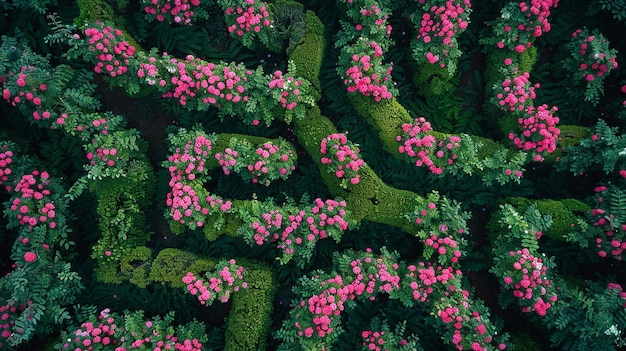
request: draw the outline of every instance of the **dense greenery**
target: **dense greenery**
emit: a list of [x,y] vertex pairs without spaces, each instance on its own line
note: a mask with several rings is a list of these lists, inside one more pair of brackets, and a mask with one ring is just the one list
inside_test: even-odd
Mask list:
[[229,350],[435,350],[617,350],[626,346],[626,267],[626,146],[622,137],[626,112],[626,76],[623,66],[626,3],[622,1],[390,0],[110,0],[0,0],[0,81],[4,102],[0,104],[0,197],[4,215],[0,221],[0,350],[124,350],[128,349]]

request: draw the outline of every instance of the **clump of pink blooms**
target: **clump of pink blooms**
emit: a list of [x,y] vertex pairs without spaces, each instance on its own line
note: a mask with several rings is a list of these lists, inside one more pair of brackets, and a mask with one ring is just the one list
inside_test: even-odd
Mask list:
[[268,86],[273,95],[276,95],[276,99],[283,108],[290,111],[294,109],[302,99],[302,95],[299,87],[302,85],[303,81],[290,76],[286,78],[281,71],[277,69],[273,74],[269,83]]
[[[9,147],[9,145],[5,144],[0,148],[0,185],[8,181],[9,177],[12,173],[11,165],[13,162],[13,151]],[[11,191],[11,186],[6,184],[5,188],[7,191]]]
[[143,329],[137,330],[126,330],[125,321],[123,318],[113,314],[109,314],[110,310],[105,308],[98,316],[98,320],[94,322],[90,321],[82,323],[80,327],[70,334],[69,340],[62,344],[61,350],[84,351],[99,349],[115,349],[115,351],[125,351],[135,349],[194,351],[199,351],[203,350],[202,344],[196,339],[187,339],[179,341],[177,337],[168,333],[164,333],[162,328],[157,328],[156,324],[149,320],[143,323]]
[[445,165],[452,165],[457,158],[456,150],[460,145],[461,138],[457,136],[451,136],[446,139],[438,141],[435,136],[428,133],[433,130],[431,125],[423,116],[415,119],[414,123],[407,123],[402,125],[403,135],[397,136],[396,140],[401,143],[397,150],[402,154],[406,153],[409,158],[414,159],[417,167],[427,166],[433,174],[442,175]]
[[359,146],[348,140],[347,135],[343,133],[333,133],[323,139],[320,144],[320,151],[322,154],[321,163],[327,165],[328,173],[334,173],[337,178],[341,179],[341,186],[347,188],[348,184],[357,185],[360,181],[359,169],[365,166],[365,161],[361,158]]
[[612,212],[610,201],[613,192],[618,192],[622,195],[624,195],[622,191],[615,187],[597,186],[594,190],[597,204],[591,210],[591,215],[593,219],[592,225],[601,229],[605,235],[602,237],[597,237],[595,240],[598,251],[598,255],[603,258],[608,256],[620,261],[624,253],[626,253],[626,223],[621,223],[615,220],[616,216]]
[[522,111],[533,104],[533,101],[536,96],[535,90],[541,86],[537,83],[533,85],[529,79],[530,75],[528,72],[524,72],[520,75],[511,77],[506,77],[502,83],[500,89],[496,89],[496,100],[500,107],[504,111]]
[[610,71],[617,68],[618,66],[615,55],[607,54],[604,50],[599,52],[598,48],[601,46],[608,46],[607,41],[604,37],[589,34],[587,30],[577,29],[572,35],[572,36],[578,45],[577,57],[580,57],[580,65],[581,77],[585,79],[587,82],[591,82],[598,78],[610,73]]
[[515,251],[510,251],[508,260],[510,264],[509,274],[503,278],[505,289],[512,290],[513,295],[517,298],[521,300],[522,308],[522,312],[529,312],[533,311],[540,316],[545,316],[547,311],[557,299],[557,295],[554,292],[551,285],[552,280],[547,277],[547,268],[543,263],[543,259],[534,255],[526,248]]
[[229,175],[232,172],[238,173],[244,180],[257,184],[268,186],[276,179],[287,179],[291,173],[295,170],[295,165],[296,159],[294,151],[288,147],[288,143],[281,139],[277,143],[269,141],[262,143],[255,150],[252,144],[244,140],[242,141],[233,138],[230,142],[230,147],[226,148],[223,153],[216,153],[215,156],[225,175]]
[[386,331],[378,331],[366,330],[361,332],[361,337],[363,340],[362,345],[366,350],[379,351],[389,351],[389,348],[385,347],[385,343],[389,343],[386,339],[385,341]]
[[282,263],[286,263],[294,256],[299,260],[306,259],[311,253],[317,241],[330,237],[338,241],[343,233],[349,228],[348,215],[346,208],[346,202],[330,199],[324,200],[317,198],[311,206],[304,208],[291,208],[275,209],[262,213],[258,220],[254,220],[246,226],[248,230],[244,231],[244,237],[257,245],[264,245],[267,241],[277,242],[277,248],[283,251]]
[[155,19],[160,22],[175,23],[185,25],[191,25],[196,11],[200,5],[200,0],[143,0],[142,3],[145,4],[144,10],[147,15],[146,17],[150,20]]
[[[32,112],[33,119],[36,121],[48,120],[54,117],[55,113],[45,107],[46,100],[45,93],[48,89],[47,84],[43,83],[39,77],[42,72],[33,66],[21,66],[19,74],[10,73],[10,77],[15,78],[15,83],[3,89],[3,98],[13,106],[28,106]],[[8,84],[5,81],[5,86]]]
[[453,67],[457,66],[454,61],[461,55],[458,45],[457,36],[467,28],[469,21],[469,17],[471,10],[471,4],[469,0],[447,0],[444,5],[439,1],[423,0],[419,0],[422,5],[422,10],[412,14],[411,18],[416,27],[417,33],[416,41],[412,42],[412,46],[414,50],[413,57],[420,63],[438,64],[440,68]]
[[[481,350],[493,342],[494,329],[486,318],[472,308],[472,302],[469,298],[469,292],[461,288],[462,273],[450,267],[434,266],[430,262],[406,266],[399,262],[396,255],[385,250],[379,255],[373,255],[371,248],[362,253],[343,254],[338,258],[343,268],[340,272],[310,278],[306,285],[310,291],[303,295],[303,299],[290,313],[291,318],[283,324],[283,328],[294,328],[294,337],[301,338],[300,344],[309,346],[323,344],[328,345],[335,337],[334,332],[340,325],[341,315],[349,305],[345,302],[357,299],[375,300],[377,294],[388,294],[389,298],[402,300],[406,306],[412,306],[414,302],[426,303],[433,307],[433,314],[447,327],[443,337],[459,350],[471,349]],[[367,332],[363,337],[371,338],[375,334]],[[500,343],[497,349],[504,350],[506,346]],[[377,340],[373,345],[383,347]],[[381,333],[374,339],[379,340]],[[407,343],[403,340],[399,344]]]
[[26,174],[22,176],[15,186],[14,191],[18,195],[12,200],[10,209],[18,220],[20,224],[31,229],[38,225],[45,224],[50,228],[55,228],[56,226],[54,219],[56,215],[54,203],[49,199],[50,191],[47,187],[49,184],[49,174],[44,171],[33,170],[30,174]]
[[237,5],[234,6],[230,5],[233,1],[224,0],[219,2],[224,9],[227,28],[231,35],[245,39],[244,43],[251,43],[256,34],[261,32],[264,28],[271,28],[272,23],[270,17],[267,7],[267,3],[257,0],[252,0],[234,1]]
[[208,171],[205,166],[206,159],[210,156],[212,145],[211,140],[203,135],[198,135],[186,143],[183,149],[177,148],[164,164],[170,172],[170,180],[169,185],[171,190],[167,195],[166,204],[170,209],[169,213],[175,221],[188,225],[193,228],[202,227],[204,218],[210,214],[227,212],[231,209],[232,203],[210,194],[203,189],[201,185],[207,176]]
[[103,73],[113,77],[120,76],[128,72],[128,67],[129,59],[132,59],[135,54],[135,47],[129,44],[129,42],[123,39],[123,34],[120,29],[116,29],[110,26],[106,26],[97,21],[96,24],[85,29],[85,34],[89,39],[89,51],[93,53],[93,57],[96,62],[94,69],[95,73]]
[[380,45],[373,41],[368,41],[364,39],[360,39],[357,43],[347,49],[349,51],[355,51],[350,57],[349,61],[345,66],[347,67],[345,71],[341,73],[345,84],[349,93],[359,93],[365,96],[372,96],[377,101],[384,99],[390,99],[393,97],[392,92],[389,88],[392,83],[391,79],[392,65],[384,65],[382,62],[383,49]]
[[146,62],[141,62],[137,75],[146,83],[157,87],[163,94],[163,98],[175,98],[183,106],[201,111],[206,110],[212,105],[219,108],[226,107],[230,108],[229,112],[242,112],[246,110],[242,107],[235,111],[235,104],[248,102],[247,90],[249,90],[248,77],[254,73],[240,65],[235,64],[213,63],[204,61],[192,55],[187,55],[184,61],[170,56],[165,52],[160,59],[150,56]]
[[449,281],[454,279],[456,274],[460,274],[460,271],[456,271],[451,267],[445,268],[441,266],[434,267],[430,262],[428,263],[420,262],[418,266],[412,265],[408,265],[408,273],[405,274],[403,284],[408,286],[414,301],[431,303],[429,296],[438,288],[437,284],[447,284]]
[[531,1],[514,2],[510,2],[502,9],[500,18],[494,22],[494,29],[499,35],[496,39],[498,48],[507,48],[513,50],[518,53],[523,53],[526,49],[530,47],[533,41],[544,33],[550,31],[551,27],[548,18],[551,13],[551,9],[557,7],[559,0],[529,0]]
[[188,272],[181,280],[186,284],[186,291],[192,295],[196,296],[198,300],[202,305],[209,306],[217,299],[223,303],[227,302],[233,292],[237,292],[242,288],[247,288],[248,284],[244,280],[244,268],[236,264],[236,260],[232,259],[228,261],[222,261],[215,266],[219,270],[211,274],[207,273],[205,276],[206,280],[203,280],[195,276],[192,272]]
[[101,162],[105,164],[110,167],[114,167],[115,163],[114,159],[117,153],[117,149],[114,147],[108,148],[100,147],[96,147],[96,153],[88,152],[86,156],[92,166],[96,164],[96,161]]
[[509,139],[512,140],[515,146],[525,151],[531,151],[535,152],[534,161],[543,161],[542,153],[553,153],[556,149],[557,140],[559,140],[560,130],[557,126],[560,119],[553,114],[559,110],[556,106],[548,109],[548,105],[544,104],[536,108],[533,106],[529,106],[521,117],[518,118],[518,125],[522,135],[517,135],[513,132],[509,133]]
[[[4,343],[2,342],[7,342],[6,340],[10,338],[13,333],[17,332],[15,326],[15,322],[18,318],[21,312],[25,310],[31,302],[27,300],[27,304],[16,305],[14,301],[10,300],[7,304],[0,305],[0,349],[3,349]],[[32,319],[32,316],[29,317]]]
[[399,267],[397,263],[382,255],[378,257],[373,256],[368,248],[368,254],[361,259],[357,258],[352,260],[349,266],[350,271],[346,271],[344,275],[337,275],[319,282],[319,292],[302,301],[296,308],[298,312],[298,317],[294,324],[299,337],[324,339],[335,330],[339,322],[341,312],[345,310],[344,305],[346,301],[362,297],[374,300],[378,293],[389,293],[400,289],[400,278],[397,271]]

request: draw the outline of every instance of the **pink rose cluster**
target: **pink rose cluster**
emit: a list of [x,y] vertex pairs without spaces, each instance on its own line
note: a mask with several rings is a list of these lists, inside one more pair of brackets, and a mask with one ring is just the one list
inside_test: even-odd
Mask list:
[[524,116],[518,118],[518,125],[522,135],[517,135],[514,133],[509,133],[509,139],[512,140],[515,146],[525,151],[533,151],[536,153],[534,157],[535,161],[543,161],[542,153],[551,153],[555,151],[557,142],[560,134],[560,130],[557,125],[560,119],[553,114],[559,110],[556,106],[549,108],[547,104],[536,107],[530,105],[526,110]]
[[145,4],[144,10],[146,13],[149,20],[156,18],[157,21],[162,22],[174,23],[186,25],[191,25],[195,14],[194,10],[200,6],[200,0],[143,0],[143,4]]
[[[0,185],[1,185],[9,180],[9,177],[12,173],[11,165],[13,162],[13,151],[9,149],[9,145],[5,144],[0,148]],[[7,191],[11,190],[11,185],[6,185],[5,187]]]
[[296,207],[281,210],[288,213],[283,214],[280,209],[271,210],[262,214],[260,219],[252,221],[247,227],[252,230],[247,233],[247,240],[261,246],[268,241],[278,242],[277,248],[283,251],[283,263],[288,262],[294,254],[297,258],[305,258],[311,253],[317,241],[329,237],[339,240],[342,234],[349,226],[345,201],[338,201],[331,199],[323,200],[317,197],[312,205],[302,209]]
[[114,77],[124,75],[128,70],[129,59],[132,59],[135,54],[135,47],[130,45],[128,41],[123,40],[123,34],[121,30],[112,28],[111,26],[106,26],[96,21],[96,24],[87,28],[84,33],[89,38],[90,50],[93,54],[93,58],[96,63],[94,70],[97,73],[104,73]]
[[530,75],[527,71],[519,75],[505,78],[501,85],[501,88],[496,90],[496,100],[500,107],[504,111],[522,111],[533,104],[533,101],[536,97],[535,89],[540,87],[539,83],[532,84],[529,79]]
[[13,199],[11,203],[10,210],[14,213],[20,224],[26,226],[30,229],[38,225],[46,223],[49,228],[56,228],[56,223],[54,219],[56,215],[55,206],[52,201],[49,201],[50,191],[47,187],[49,184],[49,174],[44,171],[33,170],[30,174],[26,174],[22,176],[15,187],[15,192],[19,195]]
[[459,271],[454,271],[452,267],[443,268],[442,266],[438,266],[435,268],[429,261],[428,263],[420,262],[418,266],[412,265],[408,265],[408,273],[406,273],[403,284],[409,286],[413,299],[416,301],[431,303],[430,296],[436,289],[438,284],[442,284],[447,285],[447,283],[455,278],[455,274],[460,274]]
[[31,302],[29,301],[25,304],[16,305],[14,301],[10,300],[6,305],[0,305],[0,349],[3,349],[3,345],[9,345],[4,343],[14,332],[18,332],[15,329],[15,321],[19,318],[19,314],[26,309]]
[[418,62],[423,63],[425,58],[428,63],[433,64],[439,62],[440,69],[446,67],[447,59],[451,56],[460,56],[460,52],[456,53],[458,46],[457,36],[467,28],[469,21],[469,17],[471,10],[471,4],[469,0],[447,0],[444,5],[439,1],[431,1],[419,0],[423,7],[423,12],[417,12],[411,15],[411,19],[415,24],[417,32],[417,42],[413,42],[412,45],[417,50],[414,56]]
[[295,170],[295,165],[296,159],[294,151],[287,142],[280,138],[278,142],[267,141],[261,144],[255,149],[250,142],[245,140],[241,141],[234,138],[230,140],[230,147],[226,148],[223,153],[216,153],[215,157],[226,176],[233,172],[237,173],[245,180],[257,184],[268,186],[276,179],[287,179],[291,173]]
[[370,38],[385,37],[390,35],[393,27],[387,23],[389,17],[389,13],[380,7],[380,6],[377,2],[373,2],[373,4],[368,4],[369,6],[361,6],[356,16],[354,12],[350,11],[348,15],[352,14],[352,20],[356,22],[354,28],[362,35]]
[[362,346],[364,346],[364,349],[374,351],[389,351],[389,348],[385,347],[385,344],[391,343],[385,339],[386,335],[390,335],[384,331],[378,331],[366,330],[361,332],[361,338],[363,339]]
[[590,101],[594,106],[598,104],[600,97],[604,92],[603,84],[605,77],[619,66],[616,60],[617,54],[617,50],[611,48],[609,42],[602,33],[597,30],[590,31],[586,28],[581,28],[572,33],[572,39],[566,48],[572,53],[572,57],[566,61],[567,67],[572,74],[573,82],[576,86],[582,83],[585,87],[584,96],[586,101]]
[[552,280],[547,277],[547,266],[543,264],[543,260],[533,255],[527,248],[523,248],[516,251],[509,251],[510,259],[508,259],[511,267],[509,270],[510,274],[504,277],[505,288],[513,291],[513,295],[517,298],[521,300],[522,308],[522,312],[528,312],[533,311],[540,316],[545,316],[547,311],[557,299],[557,295],[554,292],[551,285]]
[[321,163],[328,166],[328,172],[334,173],[337,178],[341,179],[341,186],[347,189],[348,183],[356,186],[360,181],[359,169],[365,166],[365,162],[360,155],[360,150],[358,146],[347,139],[346,134],[340,133],[334,133],[321,140],[320,151],[322,154]]
[[284,77],[283,73],[279,70],[274,72],[268,85],[270,90],[280,105],[285,109],[291,111],[296,107],[298,103],[302,101],[302,95],[299,87],[302,85],[303,81],[300,79],[296,79],[293,77]]
[[572,35],[573,38],[577,38],[576,42],[580,42],[578,49],[578,53],[580,57],[580,68],[582,77],[588,82],[594,81],[597,77],[601,77],[606,74],[610,73],[610,71],[617,68],[618,66],[615,55],[608,54],[602,51],[597,50],[602,44],[607,45],[607,40],[603,37],[590,34],[586,31],[582,34],[582,29],[577,29]]
[[506,47],[519,53],[523,53],[526,49],[530,47],[533,41],[544,33],[550,31],[551,27],[548,18],[551,13],[551,9],[557,7],[559,0],[530,0],[532,1],[512,2],[508,3],[503,9],[499,20],[496,21],[496,31],[501,34],[500,41],[497,42],[497,47],[502,48]]
[[90,165],[95,166],[97,161],[107,165],[107,166],[111,167],[115,166],[115,157],[117,154],[117,150],[115,147],[107,148],[101,147],[97,147],[94,153],[89,151],[86,156],[89,161],[90,159]]
[[202,345],[197,339],[186,339],[179,342],[177,337],[168,333],[164,333],[162,329],[157,327],[156,323],[149,321],[143,322],[143,329],[135,331],[126,330],[125,321],[120,317],[109,313],[109,309],[105,309],[100,314],[96,322],[85,322],[81,324],[80,328],[71,333],[69,339],[62,346],[61,350],[84,351],[106,349],[113,349],[116,351],[126,351],[134,349],[149,350],[156,350],[200,351],[204,349]]
[[415,118],[414,123],[407,123],[402,125],[403,135],[397,136],[396,140],[402,144],[398,148],[399,153],[403,154],[406,153],[411,159],[416,159],[415,163],[417,167],[426,166],[433,174],[442,175],[445,165],[452,165],[457,158],[455,150],[459,148],[461,139],[457,136],[451,136],[446,139],[438,141],[435,136],[428,133],[433,130],[430,123],[423,117]]
[[[22,106],[29,106],[35,110],[32,113],[33,119],[37,121],[50,119],[54,113],[44,108],[45,100],[45,93],[48,88],[47,84],[43,83],[36,77],[39,73],[34,66],[22,66],[15,80],[14,93],[9,87],[3,88],[3,98],[13,106],[17,106],[21,104],[26,104]],[[12,72],[9,76],[16,77]]]
[[611,198],[613,192],[618,192],[622,193],[622,191],[614,187],[598,186],[594,190],[595,192],[596,206],[591,209],[591,215],[593,219],[593,225],[602,229],[605,235],[604,237],[597,237],[595,240],[598,251],[598,255],[603,258],[609,256],[621,262],[623,255],[626,251],[626,223],[621,223],[615,220],[615,216],[612,212],[610,202],[605,200]]
[[236,292],[243,288],[247,288],[248,284],[244,280],[244,268],[236,264],[236,260],[232,259],[228,261],[223,261],[217,264],[218,271],[212,274],[206,273],[206,282],[196,277],[192,272],[189,272],[181,279],[186,285],[187,292],[196,297],[202,305],[209,306],[218,298],[223,304],[228,301],[232,292]]
[[229,33],[234,34],[239,37],[243,37],[245,34],[250,32],[259,33],[263,28],[271,26],[270,16],[267,7],[267,3],[256,0],[243,0],[240,5],[235,7],[231,6],[226,7],[225,11],[225,15]]
[[218,197],[207,193],[201,186],[208,171],[204,165],[210,154],[212,146],[211,140],[206,135],[198,135],[186,143],[183,149],[177,148],[164,164],[170,172],[170,180],[169,185],[171,190],[167,195],[166,204],[170,209],[169,213],[175,221],[188,225],[193,229],[204,226],[203,219],[211,213],[221,213],[228,212],[233,204],[229,201],[225,201]]
[[337,275],[331,278],[319,282],[320,293],[314,294],[307,299],[302,301],[294,311],[298,311],[299,320],[294,323],[298,336],[309,338],[325,338],[334,331],[339,323],[341,312],[345,310],[344,303],[362,296],[374,301],[377,293],[389,293],[400,289],[400,278],[397,273],[399,267],[396,262],[391,262],[384,256],[374,257],[369,248],[367,255],[361,259],[355,259],[350,262],[350,271],[344,272],[345,276]]
[[[187,56],[184,62],[164,54],[166,62],[165,67],[168,72],[172,74],[171,78],[159,78],[156,66],[146,66],[144,72],[138,71],[140,77],[147,73],[146,83],[153,84],[158,81],[159,90],[164,91],[163,97],[177,99],[181,105],[200,110],[207,110],[211,104],[219,108],[229,105],[232,113],[234,104],[248,101],[248,78],[253,72],[244,67],[233,63],[229,64],[216,64],[204,61],[191,55]],[[154,63],[157,59],[149,58],[150,62]],[[239,111],[244,111],[243,106]]]
[[218,161],[219,166],[221,166],[222,170],[225,175],[229,175],[234,168],[237,163],[237,160],[239,156],[239,152],[230,148],[226,148],[223,153],[215,153],[215,157]]
[[388,85],[392,83],[391,79],[392,65],[383,65],[382,60],[383,51],[380,45],[373,41],[367,41],[363,39],[358,42],[353,47],[359,49],[360,53],[355,53],[351,55],[351,63],[343,74],[345,84],[349,93],[360,93],[366,96],[373,96],[376,101],[380,101],[383,99],[390,99],[393,97]]

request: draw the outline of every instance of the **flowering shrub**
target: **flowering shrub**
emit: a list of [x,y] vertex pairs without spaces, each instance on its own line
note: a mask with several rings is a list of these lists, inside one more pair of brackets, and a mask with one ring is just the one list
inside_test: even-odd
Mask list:
[[[435,270],[428,264],[420,263],[420,267],[429,267],[424,269],[398,262],[397,253],[390,253],[383,247],[379,256],[368,249],[364,252],[353,252],[335,255],[336,267],[340,267],[340,271],[302,278],[299,284],[292,289],[300,297],[294,301],[294,307],[277,334],[286,343],[296,343],[305,349],[321,349],[322,345],[330,348],[342,332],[340,317],[356,304],[350,302],[357,299],[375,300],[379,293],[388,294],[391,299],[398,299],[408,307],[413,306],[416,301],[425,302],[434,307],[431,315],[443,322],[446,343],[452,343],[460,350],[477,346],[484,347],[491,346],[497,330],[490,323],[479,304],[474,304],[468,298],[468,292],[461,288],[461,272],[448,268],[439,267]],[[414,291],[420,291],[419,284],[427,288],[420,290],[431,294],[423,298]],[[501,350],[505,349],[505,344],[501,343],[496,346]],[[399,341],[399,350],[408,343]],[[365,334],[369,339],[374,335],[366,330]]]
[[530,47],[533,41],[544,33],[550,31],[551,26],[548,20],[552,8],[557,7],[559,0],[529,0],[531,1],[514,2],[510,2],[505,5],[501,11],[499,18],[489,23],[494,33],[492,37],[481,39],[481,42],[491,45],[495,45],[500,49],[504,48],[519,53],[523,53],[526,49]]
[[383,64],[382,59],[383,52],[381,46],[373,41],[369,41],[365,38],[361,38],[353,45],[344,47],[341,52],[339,64],[337,70],[346,86],[349,93],[358,93],[368,96],[372,96],[377,101],[384,99],[391,99],[396,92],[396,90],[391,79],[391,72],[394,67],[390,64]]
[[533,311],[540,316],[545,316],[547,311],[557,299],[556,293],[550,292],[551,288],[551,281],[547,276],[547,271],[548,267],[544,264],[542,259],[531,254],[527,248],[509,252],[511,258],[506,261],[511,267],[507,270],[511,273],[503,278],[506,290],[512,290],[513,296],[521,300],[522,312],[528,312]]
[[[506,350],[506,339],[496,340],[497,330],[488,320],[485,307],[479,303],[470,300],[468,291],[462,288],[462,274],[460,270],[455,270],[450,267],[446,268],[439,266],[435,268],[429,263],[420,262],[418,267],[409,264],[406,282],[413,290],[413,300],[425,302],[431,307],[433,317],[440,323],[442,336],[446,343],[453,345],[458,351],[467,349],[476,350]],[[426,292],[422,296],[417,291]]]
[[26,109],[31,110],[34,121],[47,120],[54,116],[54,112],[51,112],[47,107],[46,92],[48,88],[47,84],[42,82],[47,81],[46,72],[40,68],[31,65],[29,66],[25,65],[21,67],[20,73],[14,76],[15,80],[11,80],[4,83],[3,98],[13,106],[27,105]]
[[13,216],[18,220],[20,225],[26,226],[30,229],[38,225],[44,224],[50,228],[56,228],[56,223],[54,220],[56,215],[54,203],[50,199],[51,192],[48,188],[49,182],[49,174],[45,171],[41,172],[37,170],[33,170],[30,174],[23,175],[16,184],[13,191],[19,195],[11,201],[10,209],[13,213]]
[[421,8],[409,16],[416,27],[417,37],[411,41],[412,53],[413,58],[420,64],[435,64],[442,68],[447,69],[450,76],[454,74],[458,60],[462,53],[459,48],[457,37],[467,28],[471,11],[471,4],[469,0],[448,0],[444,2],[435,0],[420,0]]
[[427,166],[432,173],[439,175],[443,173],[444,167],[454,164],[457,157],[456,151],[460,145],[461,138],[454,135],[442,140],[437,140],[435,136],[431,134],[433,130],[429,122],[423,117],[419,117],[411,124],[407,123],[402,125],[403,135],[397,136],[396,140],[403,144],[398,147],[398,151],[402,154],[405,153],[412,159],[416,159],[415,163],[416,167]]
[[598,256],[603,258],[608,256],[617,260],[622,260],[626,250],[626,224],[622,215],[624,210],[623,206],[623,202],[626,197],[626,193],[618,187],[614,186],[599,186],[595,188],[595,204],[591,211],[592,225],[599,229],[596,234],[595,242]]
[[[529,79],[530,76],[528,72],[524,72],[520,75],[506,76],[503,82],[498,86],[494,86],[494,90],[495,98],[492,98],[492,102],[500,107],[503,111],[508,112],[523,111],[527,108],[533,105],[533,101],[536,96],[535,90],[541,86],[537,83],[533,85]],[[515,68],[513,72],[517,73],[517,68]]]
[[84,31],[85,35],[89,38],[89,53],[87,59],[96,63],[93,70],[97,73],[103,73],[111,77],[121,76],[128,72],[128,68],[129,60],[133,59],[136,49],[125,40],[122,31],[98,21],[93,24],[88,26]]
[[294,76],[297,72],[295,66],[291,61],[288,65],[288,74],[276,70],[272,76],[264,74],[261,67],[251,70],[241,64],[220,62],[216,63],[204,61],[189,54],[184,61],[170,56],[166,53],[158,56],[153,49],[144,60],[143,56],[137,73],[141,83],[156,87],[166,98],[176,98],[181,105],[190,110],[205,111],[212,106],[217,107],[222,116],[238,115],[251,124],[258,125],[260,115],[269,126],[272,120],[277,119],[290,123],[293,117],[303,118],[307,106],[313,104],[310,82]]
[[289,204],[279,208],[270,203],[263,203],[258,206],[254,206],[251,211],[241,214],[245,223],[237,232],[251,245],[263,245],[267,242],[277,242],[277,248],[283,251],[282,255],[278,260],[283,264],[287,264],[293,257],[299,266],[303,267],[310,259],[317,241],[329,237],[339,242],[344,231],[354,224],[346,210],[346,202],[331,199],[323,200],[317,197],[311,205],[302,207]]
[[225,13],[225,18],[228,30],[232,37],[240,40],[245,47],[253,48],[257,37],[265,46],[269,46],[270,33],[273,29],[272,22],[267,3],[257,0],[217,0],[218,4],[221,6]]
[[[7,143],[0,145],[0,185],[8,181],[9,177],[12,172],[11,165],[13,162],[13,152],[10,145]],[[8,191],[11,191],[11,185],[5,185],[5,189]]]
[[555,126],[559,123],[559,118],[552,115],[559,109],[555,106],[550,109],[545,104],[536,108],[532,105],[526,109],[526,116],[518,118],[518,126],[521,131],[521,135],[511,132],[508,138],[513,141],[516,147],[525,151],[533,151],[535,161],[543,161],[542,154],[551,153],[556,150],[556,144],[560,134],[560,129]]
[[405,216],[409,221],[418,225],[418,230],[417,235],[425,244],[423,255],[426,260],[430,259],[435,252],[438,256],[438,262],[443,265],[451,265],[456,266],[465,249],[466,243],[465,235],[467,235],[467,225],[466,221],[470,219],[470,215],[460,210],[460,204],[451,201],[445,197],[441,197],[437,192],[432,192],[424,201],[416,206],[413,212]]
[[503,230],[494,245],[493,251],[494,257],[494,264],[490,271],[500,278],[505,291],[509,291],[521,307],[522,312],[534,312],[543,317],[557,300],[557,287],[554,287],[551,269],[555,266],[552,259],[543,259],[538,252],[538,241],[544,230],[548,228],[552,221],[549,216],[542,216],[537,209],[536,205],[530,205],[522,216],[510,204],[500,206],[503,217],[499,220]]
[[243,179],[249,182],[256,183],[269,186],[273,180],[281,179],[286,180],[295,169],[295,165],[297,158],[292,146],[288,142],[281,138],[277,139],[276,142],[266,141],[255,148],[248,140],[241,140],[234,137],[230,139],[229,147],[222,153],[216,153],[215,156],[223,170],[224,174],[228,175],[232,171],[239,174]]
[[[118,350],[137,349],[203,351],[202,343],[208,339],[204,333],[204,325],[197,321],[175,328],[171,325],[174,319],[173,311],[163,317],[157,316],[147,321],[143,315],[143,311],[127,312],[123,315],[112,312],[107,308],[100,312],[98,316],[82,323],[78,329],[66,332],[61,343],[56,346],[56,350],[106,350],[114,348]],[[189,333],[194,334],[195,338],[183,340],[175,335],[179,334],[188,335]]]
[[[137,142],[139,135],[137,130],[118,130],[111,133],[106,133],[107,129],[103,129],[104,134],[96,134],[89,144],[85,144],[86,157],[90,162],[84,167],[88,171],[87,178],[101,180],[104,178],[114,178],[125,177],[132,158],[140,151]],[[106,124],[106,118],[93,121],[93,127],[100,127]]]
[[[210,156],[212,148],[212,138],[199,130],[188,131],[182,128],[175,134],[171,133],[168,137],[171,144],[170,150],[171,154],[162,166],[167,168],[170,174],[169,186],[171,190],[167,195],[166,205],[170,208],[166,216],[193,229],[203,226],[207,216],[214,215],[221,219],[223,213],[229,212],[233,203],[225,201],[219,197],[211,194],[203,188],[203,183],[209,179],[206,161]],[[222,224],[219,219],[215,225]]]
[[341,179],[341,186],[346,189],[349,183],[354,185],[359,183],[360,179],[358,172],[359,168],[366,164],[359,154],[360,150],[358,146],[347,139],[346,135],[342,133],[334,133],[322,140],[320,146],[320,152],[324,155],[321,160],[321,164],[329,165],[327,169],[329,173],[334,173],[337,178]]
[[11,300],[6,304],[0,305],[0,319],[2,322],[0,325],[1,336],[0,341],[0,349],[4,349],[3,346],[10,344],[12,339],[12,334],[14,334],[15,322],[18,318],[20,314],[28,307],[27,304],[22,304],[18,306]]
[[145,18],[150,22],[154,21],[155,19],[160,22],[166,22],[170,24],[175,23],[185,25],[192,25],[194,20],[199,19],[208,19],[208,13],[200,5],[201,0],[142,0],[142,4],[144,5]]
[[373,96],[376,101],[384,99],[391,99],[397,92],[395,85],[391,79],[392,64],[383,64],[383,52],[388,49],[392,42],[389,38],[392,28],[387,22],[389,11],[376,1],[343,1],[347,8],[347,16],[351,22],[342,22],[342,29],[334,46],[341,49],[337,71],[350,93],[358,93],[368,96]]
[[594,105],[599,104],[599,98],[603,93],[603,82],[605,77],[618,67],[616,59],[617,51],[609,47],[610,43],[598,30],[590,31],[586,28],[581,28],[572,33],[572,38],[567,46],[567,50],[571,53],[571,57],[565,61],[564,65],[572,74],[575,85],[585,85],[584,101],[589,101]]
[[232,292],[237,292],[241,288],[247,288],[248,284],[244,280],[244,268],[236,264],[236,260],[232,259],[228,261],[220,261],[215,267],[217,271],[212,273],[205,273],[206,282],[198,278],[190,272],[181,279],[186,285],[186,291],[192,295],[197,296],[199,302],[203,305],[210,306],[216,298],[223,303],[228,301]]

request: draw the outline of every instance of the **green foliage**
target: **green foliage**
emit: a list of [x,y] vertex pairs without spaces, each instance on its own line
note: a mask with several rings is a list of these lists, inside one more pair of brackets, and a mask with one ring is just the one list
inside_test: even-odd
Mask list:
[[182,282],[182,278],[190,271],[196,274],[201,274],[213,267],[215,263],[209,261],[205,264],[209,267],[200,267],[198,257],[190,253],[178,249],[168,248],[160,251],[152,263],[150,271],[150,280],[164,285],[166,284],[174,288],[181,288],[186,285]]
[[239,262],[246,268],[248,286],[246,289],[242,289],[233,296],[233,302],[230,315],[226,324],[226,350],[242,351],[247,350],[265,350],[267,347],[266,336],[269,332],[271,321],[270,315],[273,309],[272,303],[276,289],[276,284],[272,272],[268,266],[264,264],[256,264],[239,259]]
[[548,229],[544,232],[546,236],[556,240],[563,241],[572,228],[572,225],[577,223],[580,218],[589,212],[590,207],[584,203],[576,199],[550,200],[551,199],[539,200],[532,200],[520,197],[503,199],[502,202],[510,204],[520,212],[525,212],[531,205],[535,204],[539,212],[552,218],[552,222]]
[[626,138],[621,134],[619,134],[619,128],[609,126],[604,120],[600,119],[597,123],[594,134],[580,140],[580,144],[565,149],[564,154],[556,165],[558,170],[566,170],[573,173],[582,173],[594,170],[600,170],[607,174],[622,168],[623,160],[626,155]]
[[323,25],[313,11],[307,11],[305,16],[306,20],[306,33],[301,42],[292,51],[290,57],[301,76],[309,81],[318,92],[312,94],[315,101],[319,100],[321,93],[321,89],[319,75],[320,68],[324,51],[324,43],[323,33],[324,29]]
[[141,288],[145,288],[149,284],[148,274],[152,271],[150,270],[151,258],[151,250],[147,247],[139,246],[134,248],[120,259],[120,268],[121,274],[133,284],[137,285]]

